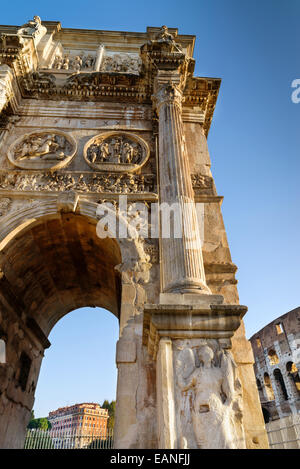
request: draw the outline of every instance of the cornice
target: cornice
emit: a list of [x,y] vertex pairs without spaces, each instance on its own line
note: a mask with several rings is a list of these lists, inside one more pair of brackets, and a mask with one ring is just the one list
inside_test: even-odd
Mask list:
[[192,76],[187,78],[187,82],[184,91],[184,96],[185,100],[184,102],[185,108],[193,108],[195,107],[202,111],[204,115],[204,119],[203,128],[207,137],[209,131],[213,116],[218,96],[221,83],[221,79],[219,78],[196,77]]

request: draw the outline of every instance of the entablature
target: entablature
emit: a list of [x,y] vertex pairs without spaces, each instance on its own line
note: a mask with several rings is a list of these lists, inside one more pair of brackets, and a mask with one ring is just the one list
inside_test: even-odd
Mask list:
[[178,75],[184,98],[185,109],[197,109],[197,122],[202,124],[207,135],[209,129],[220,85],[220,79],[197,77],[193,77],[194,63],[193,55],[195,36],[189,35],[178,35],[177,28],[163,28],[148,27],[146,32],[102,31],[62,28],[60,22],[41,22],[40,18],[36,16],[22,26],[0,26],[0,54],[1,66],[9,66],[22,98],[57,101],[131,103],[145,105],[152,105],[156,74],[160,71],[172,79],[172,74]]

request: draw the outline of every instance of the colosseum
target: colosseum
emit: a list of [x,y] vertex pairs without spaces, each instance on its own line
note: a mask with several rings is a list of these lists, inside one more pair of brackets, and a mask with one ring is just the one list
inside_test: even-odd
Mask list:
[[250,340],[253,350],[255,359],[254,370],[264,417],[271,447],[276,448],[300,448],[300,379],[299,375],[300,363],[300,306],[274,320],[252,336]]

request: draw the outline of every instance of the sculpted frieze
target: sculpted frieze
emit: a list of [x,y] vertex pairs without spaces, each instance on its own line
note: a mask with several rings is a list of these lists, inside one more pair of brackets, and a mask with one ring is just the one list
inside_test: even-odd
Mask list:
[[126,132],[109,132],[97,136],[88,141],[84,148],[84,158],[91,167],[98,170],[120,172],[129,171],[133,171],[142,166],[147,161],[150,152],[148,144],[144,140],[137,136]]
[[[112,88],[105,89],[106,86],[113,86],[118,88],[113,88],[117,91],[127,92],[131,91],[131,96],[132,98],[133,87],[137,85],[141,85],[139,82],[139,77],[132,74],[118,73],[120,74],[111,74],[108,72],[104,72],[95,72],[75,74],[71,75],[63,86],[62,92],[66,92],[69,90],[76,90],[77,92],[90,90],[95,97],[100,91],[112,91]],[[113,93],[109,93],[109,96],[113,96]]]
[[105,72],[124,73],[135,74],[139,74],[141,70],[141,61],[138,56],[134,57],[129,54],[117,54],[113,55],[107,55],[104,59],[101,67],[101,71]]
[[200,174],[201,173],[196,173],[191,175],[193,189],[194,189],[195,194],[208,194],[212,193],[213,189],[213,181],[212,177]]
[[41,94],[46,97],[45,95],[52,95],[57,92],[56,83],[56,79],[54,75],[49,73],[44,73],[34,72],[21,79],[21,83],[23,87],[24,91],[31,95],[36,95]]
[[81,54],[83,53],[73,56],[69,54],[56,55],[52,64],[49,68],[55,70],[68,71],[73,71],[78,72],[82,70],[84,71],[93,70],[94,68],[96,57],[91,54]]
[[64,132],[50,129],[51,130],[45,130],[33,132],[29,134],[24,135],[18,139],[9,147],[8,154],[8,158],[13,165],[25,169],[40,169],[44,170],[61,168],[65,166],[69,163],[76,152],[77,146],[75,139]]
[[[26,76],[20,78],[20,82],[23,95],[29,97],[37,97],[41,96],[44,99],[62,99],[62,97],[74,100],[93,100],[109,101],[117,99],[118,102],[144,102],[151,103],[151,98],[150,89],[147,83],[136,73],[129,73],[121,72],[115,73],[99,71],[94,71],[82,68],[79,74],[75,69],[73,73],[62,80],[58,80],[54,68],[48,71],[28,73]],[[70,63],[64,66],[70,66]]]
[[[61,51],[55,55],[50,66],[44,68],[52,69],[54,73],[59,70],[59,71],[69,73],[78,72],[96,71],[96,65],[97,57],[94,52],[90,51],[86,52],[72,51],[65,52]],[[140,56],[126,53],[119,53],[117,54],[107,54],[103,59],[100,66],[100,71],[106,73],[121,73],[139,75],[142,64]]]
[[151,193],[156,191],[155,176],[151,175],[115,174],[69,173],[62,173],[56,171],[42,174],[37,172],[33,173],[15,172],[4,172],[0,173],[0,189],[20,191],[62,192],[73,191],[87,193],[111,193],[120,194]]

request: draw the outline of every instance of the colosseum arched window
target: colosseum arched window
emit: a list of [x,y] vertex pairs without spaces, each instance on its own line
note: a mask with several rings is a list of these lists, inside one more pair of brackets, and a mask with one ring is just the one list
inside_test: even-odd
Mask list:
[[266,400],[265,399],[263,391],[263,388],[260,380],[258,379],[256,379],[256,382],[259,393],[260,400],[262,401]]
[[268,351],[268,357],[271,365],[275,365],[279,363],[279,359],[277,354],[275,350],[273,349],[272,349]]
[[271,382],[270,377],[267,372],[266,374],[265,372],[264,377],[264,383],[267,396],[269,402],[270,401],[275,400],[274,392],[272,386]]
[[299,398],[300,390],[300,379],[298,371],[298,369],[295,364],[296,363],[290,362],[289,361],[286,365],[287,372],[291,385],[292,392],[294,396],[294,397]]
[[283,377],[281,372],[279,368],[276,368],[274,371],[274,375],[276,383],[278,395],[280,400],[285,399],[283,400],[288,400],[288,395]]

